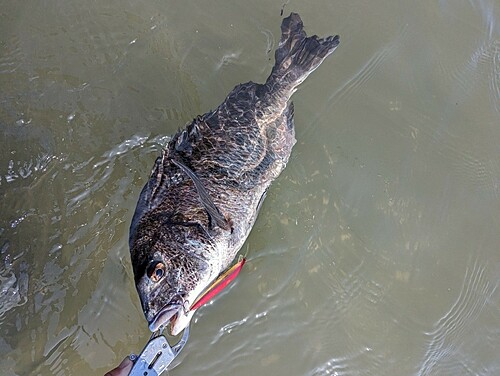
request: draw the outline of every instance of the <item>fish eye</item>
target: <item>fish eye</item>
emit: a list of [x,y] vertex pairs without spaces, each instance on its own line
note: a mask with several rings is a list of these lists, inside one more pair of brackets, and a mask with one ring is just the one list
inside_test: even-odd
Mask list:
[[151,264],[151,265],[148,269],[147,273],[149,278],[154,282],[158,282],[163,278],[166,273],[166,265],[162,262],[158,261]]

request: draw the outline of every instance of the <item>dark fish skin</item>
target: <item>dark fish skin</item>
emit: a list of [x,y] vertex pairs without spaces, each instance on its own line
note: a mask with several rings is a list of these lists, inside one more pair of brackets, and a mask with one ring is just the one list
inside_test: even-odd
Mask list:
[[[131,225],[129,242],[135,281],[145,315],[152,331],[170,322],[171,333],[175,335],[188,325],[192,315],[189,308],[197,297],[233,260],[245,241],[256,219],[260,205],[270,184],[286,166],[295,140],[293,120],[293,105],[289,100],[296,88],[339,45],[339,36],[333,36],[322,39],[316,36],[306,37],[299,14],[293,13],[282,21],[280,42],[275,54],[276,62],[265,84],[247,83],[236,86],[218,108],[195,119],[182,130],[175,134],[156,161],[149,180],[142,190]],[[178,312],[172,317],[174,309]]]

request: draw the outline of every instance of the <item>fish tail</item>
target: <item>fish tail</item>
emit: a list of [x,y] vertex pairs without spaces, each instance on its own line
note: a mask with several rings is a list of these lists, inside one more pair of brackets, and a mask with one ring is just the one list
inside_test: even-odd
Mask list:
[[316,34],[308,38],[303,28],[303,24],[299,14],[292,13],[283,20],[281,27],[281,37],[278,48],[275,53],[275,64],[266,84],[274,87],[277,85],[285,87],[292,91],[312,73],[323,61],[327,57],[336,49],[340,42],[338,35],[320,38]]

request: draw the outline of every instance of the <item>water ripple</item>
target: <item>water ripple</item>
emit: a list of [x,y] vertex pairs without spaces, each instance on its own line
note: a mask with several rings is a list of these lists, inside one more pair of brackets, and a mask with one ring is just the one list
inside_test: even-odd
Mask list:
[[450,75],[451,82],[457,85],[460,90],[452,92],[454,102],[463,103],[464,99],[478,94],[473,89],[487,82],[489,89],[493,107],[500,112],[500,90],[499,86],[500,78],[500,64],[499,60],[500,50],[500,40],[494,40],[492,41],[486,41],[475,49],[465,61],[460,65],[449,71],[447,69],[443,71],[443,75]]
[[18,160],[16,161],[12,159],[8,161],[6,172],[2,175],[0,173],[0,186],[2,185],[2,181],[5,181],[7,183],[11,183],[20,178],[25,179],[31,176],[36,173],[41,172],[45,172],[48,168],[52,161],[60,159],[56,156],[43,153],[37,156],[25,161]]
[[26,263],[22,262],[18,271],[15,270],[13,265],[10,261],[8,253],[6,256],[2,251],[2,258],[4,259],[4,263],[0,268],[0,291],[2,298],[0,308],[0,323],[2,322],[5,315],[12,309],[23,305],[27,302],[28,284],[29,279],[27,271],[28,267]]
[[12,36],[0,45],[3,47],[0,54],[0,74],[13,73],[15,72],[25,59],[24,53],[23,53],[20,39],[16,36]]
[[329,96],[328,100],[329,106],[333,106],[340,101],[348,98],[353,95],[371,79],[376,73],[378,68],[390,57],[394,54],[405,39],[407,34],[407,27],[404,26],[396,38],[392,41],[383,47],[378,49],[355,74],[343,85]]
[[[68,200],[68,211],[71,212],[81,206],[85,199],[93,195],[107,183],[114,170],[115,160],[120,156],[134,149],[143,145],[149,138],[145,136],[134,135],[133,137],[122,142],[103,154],[99,160],[93,163],[91,176],[87,176],[84,181],[77,182],[73,188],[68,191],[71,197]],[[77,171],[82,168],[89,168],[91,163],[95,157],[91,157],[90,159],[81,163],[71,166],[66,166],[67,169],[71,167],[73,171]]]
[[321,376],[326,375],[341,376],[358,375],[362,374],[359,369],[352,366],[353,364],[357,364],[361,362],[361,358],[366,356],[371,352],[371,348],[363,348],[346,356],[334,358],[332,358],[322,364],[311,371],[308,375],[313,376]]
[[500,40],[496,40],[492,45],[492,67],[491,80],[489,80],[490,84],[490,88],[492,95],[492,101],[495,108],[498,113],[500,113]]
[[464,335],[468,326],[474,322],[497,288],[498,282],[494,283],[490,282],[485,273],[486,267],[476,259],[471,267],[467,267],[461,291],[457,299],[449,311],[434,324],[434,329],[430,332],[426,333],[430,338],[422,365],[418,371],[418,375],[429,375],[436,372],[440,368],[442,364],[446,364],[447,358],[455,356],[464,339]]

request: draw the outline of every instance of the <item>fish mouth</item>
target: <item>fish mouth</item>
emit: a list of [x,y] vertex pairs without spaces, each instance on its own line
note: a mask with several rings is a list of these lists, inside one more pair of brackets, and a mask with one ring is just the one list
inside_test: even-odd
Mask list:
[[168,304],[161,309],[152,320],[149,324],[149,328],[151,332],[156,332],[161,326],[165,327],[171,320],[175,320],[177,314],[182,307],[182,304]]

